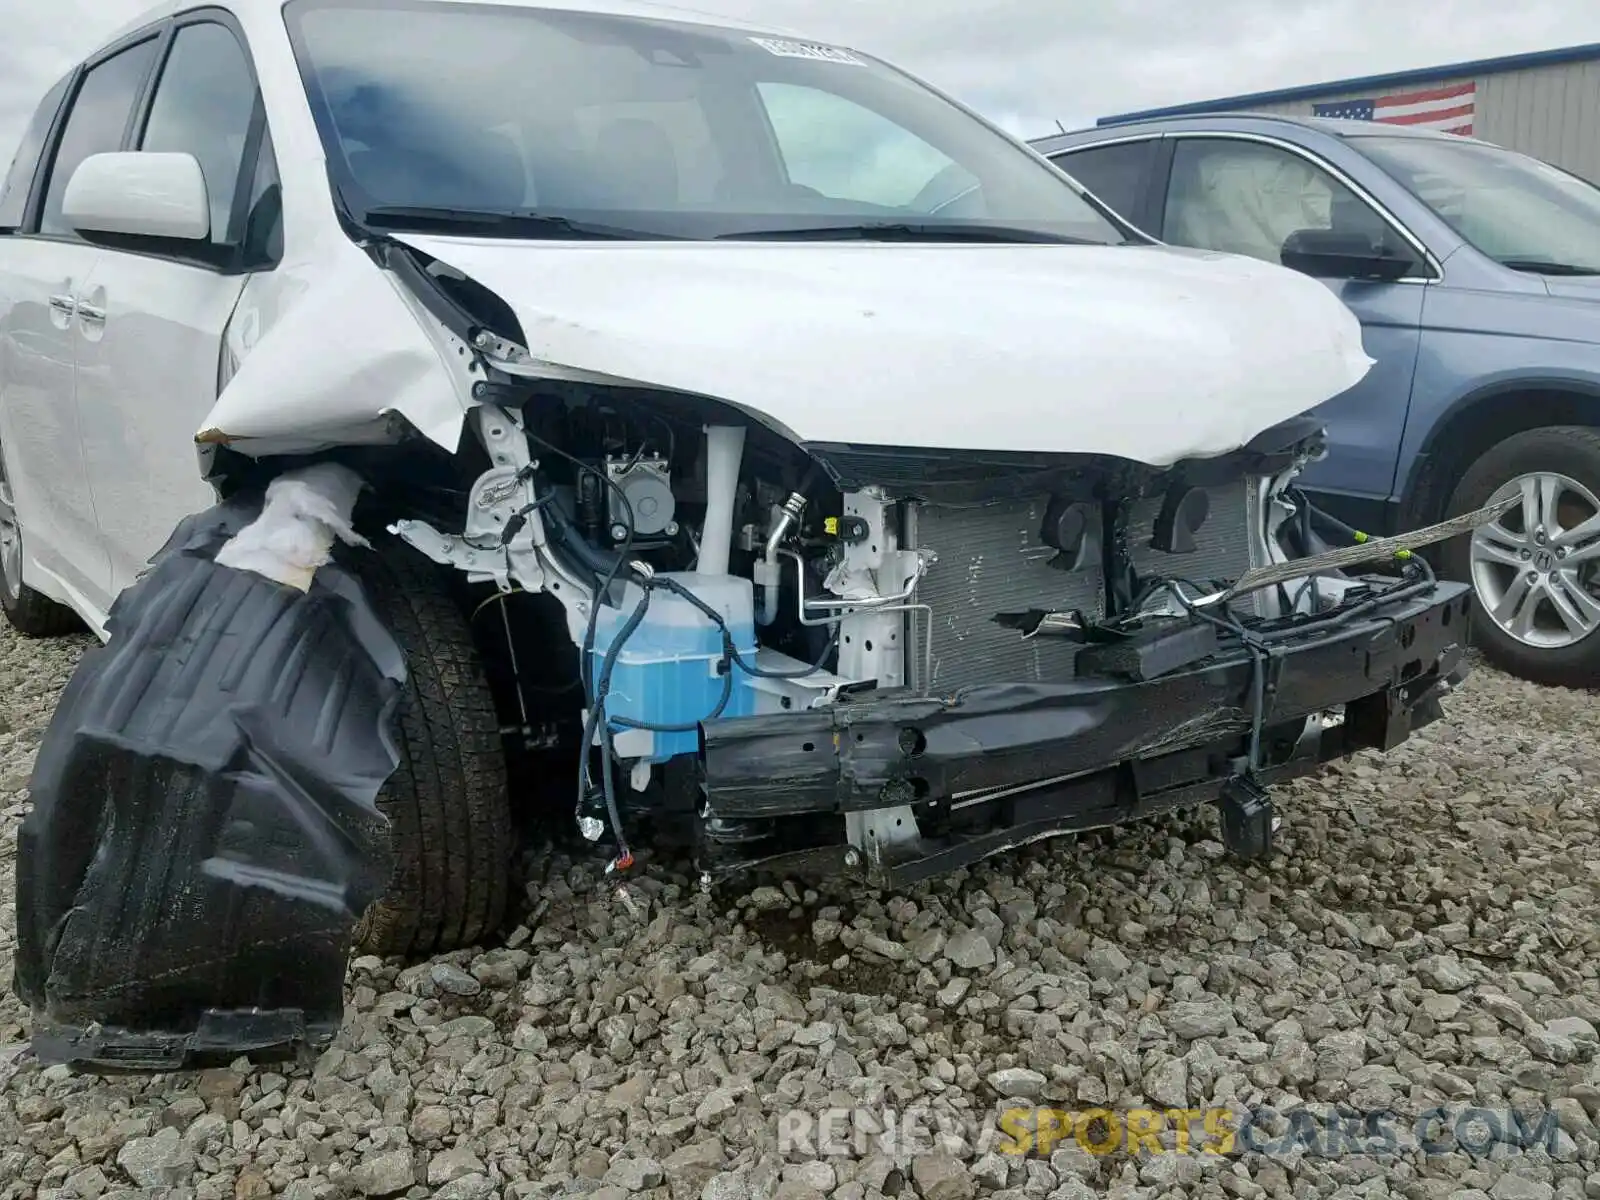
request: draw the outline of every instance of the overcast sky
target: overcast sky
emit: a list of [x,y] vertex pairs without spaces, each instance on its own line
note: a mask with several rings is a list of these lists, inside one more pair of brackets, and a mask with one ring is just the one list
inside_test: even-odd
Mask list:
[[[859,46],[923,76],[1023,135],[1051,132],[1057,119],[1070,128],[1109,113],[1249,91],[1600,40],[1600,5],[1564,0],[1134,0],[703,0],[681,0],[682,5],[792,28],[813,37]],[[149,6],[149,0],[0,0],[0,163],[8,162],[28,116],[51,81],[115,27]]]

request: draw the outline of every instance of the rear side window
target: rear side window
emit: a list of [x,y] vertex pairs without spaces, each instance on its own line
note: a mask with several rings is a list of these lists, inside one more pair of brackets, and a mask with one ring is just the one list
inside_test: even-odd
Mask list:
[[1139,219],[1141,202],[1146,186],[1147,172],[1155,144],[1154,139],[1103,146],[1072,152],[1054,157],[1053,162],[1127,220],[1135,222]]
[[42,234],[74,235],[61,216],[63,197],[73,172],[84,160],[96,154],[121,150],[130,117],[155,59],[158,41],[152,37],[105,60],[86,74],[71,107],[51,171],[50,180],[40,224]]
[[56,84],[42,101],[25,133],[0,190],[0,233],[15,232],[24,221],[32,184],[52,126],[71,81],[70,75]]
[[206,22],[182,26],[177,32],[155,91],[140,150],[155,152],[187,152],[198,160],[205,180],[211,209],[211,240],[214,245],[237,245],[244,230],[231,226],[258,95],[245,51],[231,31],[220,24]]

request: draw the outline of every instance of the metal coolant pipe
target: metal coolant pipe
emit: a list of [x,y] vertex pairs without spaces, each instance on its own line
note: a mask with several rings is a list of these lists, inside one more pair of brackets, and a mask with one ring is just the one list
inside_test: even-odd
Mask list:
[[696,569],[699,574],[728,575],[733,531],[735,501],[746,430],[741,426],[706,426],[707,467],[706,472],[707,506]]
[[754,564],[754,578],[759,600],[756,613],[756,622],[763,626],[770,626],[776,619],[780,600],[781,567],[779,551],[786,536],[803,514],[807,501],[803,490],[791,494],[775,520],[765,548],[765,556]]

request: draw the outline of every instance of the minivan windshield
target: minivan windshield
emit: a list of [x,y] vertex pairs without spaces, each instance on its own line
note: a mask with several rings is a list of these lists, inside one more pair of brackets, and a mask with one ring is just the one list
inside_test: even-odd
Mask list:
[[1492,145],[1453,138],[1359,136],[1350,142],[1401,182],[1474,247],[1507,266],[1536,273],[1575,275],[1600,274],[1600,188],[1539,160]]
[[857,51],[715,26],[519,5],[432,0],[290,0],[285,16],[336,185],[352,217],[370,227],[467,230],[484,236],[697,239],[727,237],[1121,243],[1129,236],[1053,168],[909,76]]

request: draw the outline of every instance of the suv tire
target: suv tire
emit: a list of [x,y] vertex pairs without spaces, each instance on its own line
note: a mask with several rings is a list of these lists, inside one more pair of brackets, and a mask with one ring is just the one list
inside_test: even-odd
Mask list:
[[21,578],[22,554],[22,531],[16,512],[14,492],[10,485],[5,466],[3,447],[0,447],[0,608],[10,625],[23,636],[38,638],[55,637],[82,631],[85,627],[75,612],[23,583]]
[[406,547],[390,544],[376,551],[355,551],[345,560],[407,658],[407,678],[395,723],[400,764],[378,795],[377,805],[389,820],[395,863],[389,893],[365,913],[354,938],[357,953],[414,958],[477,944],[500,928],[508,904],[512,835],[506,766],[496,707],[468,623],[439,570]]
[[[1488,530],[1499,532],[1492,546],[1482,544],[1482,535],[1455,538],[1442,549],[1441,562],[1446,577],[1474,585],[1473,640],[1493,663],[1514,675],[1534,682],[1584,688],[1600,683],[1600,597],[1593,589],[1600,580],[1600,560],[1563,566],[1574,547],[1560,545],[1559,537],[1540,524],[1525,530],[1523,509],[1514,509]],[[1524,431],[1489,449],[1468,467],[1451,495],[1446,516],[1456,516],[1484,505],[1505,488],[1530,480],[1540,501],[1532,512],[1536,520],[1553,515],[1562,533],[1600,513],[1600,429],[1562,425]],[[1550,586],[1557,601],[1593,619],[1590,633],[1574,635],[1551,600],[1538,600],[1533,627],[1514,630],[1508,616],[1523,609],[1516,600],[1530,591],[1551,596]],[[1485,604],[1498,599],[1503,619],[1496,620]],[[1555,498],[1554,514],[1543,513],[1549,497]]]

